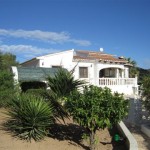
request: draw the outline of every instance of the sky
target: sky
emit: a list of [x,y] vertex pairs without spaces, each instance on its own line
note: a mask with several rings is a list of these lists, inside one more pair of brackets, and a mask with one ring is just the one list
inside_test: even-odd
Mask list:
[[86,50],[99,51],[100,48],[103,48],[105,53],[112,54],[117,57],[122,56],[129,58],[136,61],[138,66],[146,69],[150,69],[150,0],[0,0],[0,50],[3,52],[9,52],[15,55],[20,63],[26,61],[35,57],[57,52],[73,49],[78,50]]

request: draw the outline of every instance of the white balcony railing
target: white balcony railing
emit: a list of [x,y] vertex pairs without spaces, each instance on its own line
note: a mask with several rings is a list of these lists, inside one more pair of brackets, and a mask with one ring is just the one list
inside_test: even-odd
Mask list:
[[137,83],[137,78],[99,78],[99,85],[103,86],[116,85],[136,85]]

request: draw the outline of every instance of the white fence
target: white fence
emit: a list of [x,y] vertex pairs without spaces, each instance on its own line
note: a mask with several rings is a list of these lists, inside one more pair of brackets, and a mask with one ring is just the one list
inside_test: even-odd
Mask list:
[[103,86],[114,85],[136,85],[137,83],[137,79],[135,78],[99,78],[99,85],[105,85]]

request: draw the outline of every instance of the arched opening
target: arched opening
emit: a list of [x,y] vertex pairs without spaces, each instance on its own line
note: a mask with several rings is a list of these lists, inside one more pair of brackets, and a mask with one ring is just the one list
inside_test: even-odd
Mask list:
[[103,70],[102,68],[99,72],[99,78],[116,78],[117,76],[116,72],[116,68],[104,68]]

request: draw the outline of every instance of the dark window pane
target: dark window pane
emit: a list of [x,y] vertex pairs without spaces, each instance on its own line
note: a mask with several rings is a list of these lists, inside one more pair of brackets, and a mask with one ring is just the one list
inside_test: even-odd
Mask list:
[[88,78],[88,68],[86,67],[79,67],[79,77],[82,78]]

